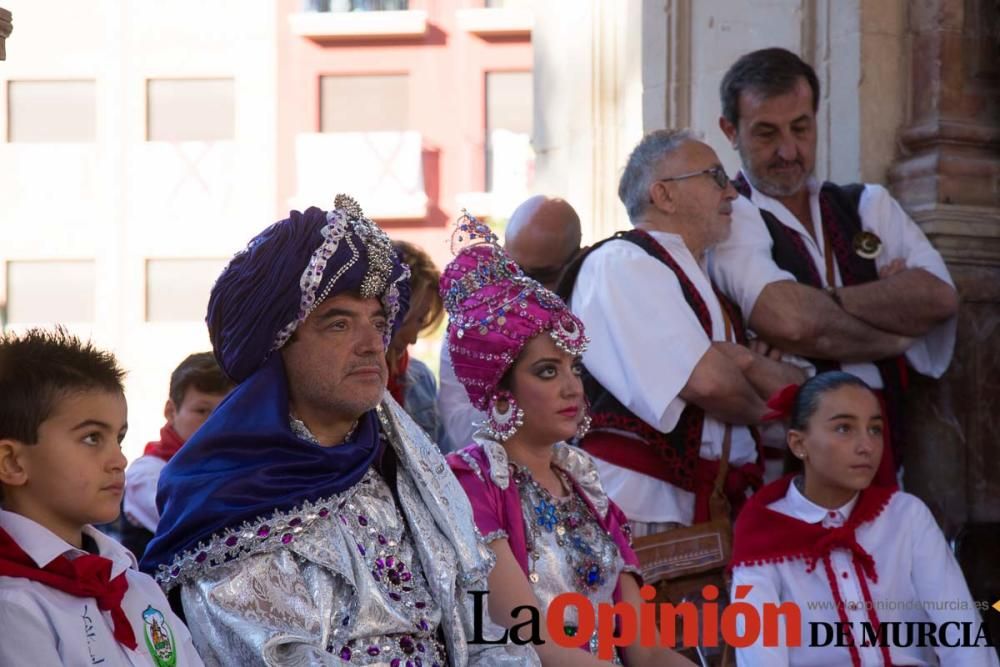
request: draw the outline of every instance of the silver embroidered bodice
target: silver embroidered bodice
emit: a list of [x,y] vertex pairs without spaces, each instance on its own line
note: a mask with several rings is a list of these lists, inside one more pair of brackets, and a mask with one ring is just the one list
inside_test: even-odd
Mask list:
[[[612,597],[624,564],[617,545],[599,524],[581,498],[574,491],[562,498],[556,498],[531,478],[530,471],[515,465],[513,477],[518,487],[528,540],[530,577],[533,589],[546,609],[558,593],[577,592],[586,596],[594,605],[613,602]],[[576,608],[571,607],[564,622],[568,625],[577,625]]]
[[[389,397],[379,410],[380,424],[397,454],[396,498],[382,476],[370,469],[359,483],[342,493],[252,522],[182,555],[160,573],[160,581],[168,588],[179,583],[189,629],[206,665],[383,665],[389,667],[448,665],[538,665],[537,655],[527,647],[471,645],[473,617],[471,590],[486,590],[485,577],[492,563],[472,524],[471,507],[437,449]],[[484,637],[495,638],[502,632],[484,617]]]
[[[615,541],[601,526],[590,507],[602,516],[607,514],[610,504],[592,459],[580,449],[561,443],[554,445],[552,465],[570,493],[564,498],[556,498],[534,480],[527,469],[510,461],[502,444],[477,433],[474,441],[482,447],[489,461],[491,481],[503,490],[515,483],[520,498],[528,550],[529,581],[544,610],[559,593],[576,592],[583,594],[594,604],[611,603],[620,575],[625,572],[639,573],[636,568],[626,564]],[[577,609],[570,605],[564,618],[567,634],[571,634],[577,626]],[[459,454],[482,480],[484,473],[472,457],[463,452]],[[589,641],[590,653],[597,653],[596,628]],[[487,536],[487,540],[506,536],[506,530]],[[617,651],[613,659],[614,664],[622,664]]]
[[[572,488],[562,471],[558,471],[570,493],[558,499],[536,482],[526,468],[512,464],[512,477],[518,489],[528,542],[529,581],[543,608],[547,609],[557,595],[569,592],[581,593],[589,599],[595,610],[598,604],[613,604],[613,594],[625,565],[617,544],[599,524],[583,500]],[[563,621],[567,634],[574,635],[578,626],[578,611],[576,605],[568,607]],[[591,653],[597,653],[596,632],[590,642]],[[620,664],[616,654],[614,662]]]

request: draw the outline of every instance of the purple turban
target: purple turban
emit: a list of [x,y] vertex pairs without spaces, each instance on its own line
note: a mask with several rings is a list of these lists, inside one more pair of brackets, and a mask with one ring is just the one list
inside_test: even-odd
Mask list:
[[364,217],[359,206],[350,197],[339,195],[331,212],[311,207],[304,212],[290,211],[289,218],[273,224],[251,240],[246,249],[236,254],[218,278],[211,292],[206,319],[215,356],[224,371],[236,382],[242,382],[261,367],[270,354],[284,345],[296,329],[321,302],[330,296],[349,291],[360,293],[365,298],[378,297],[382,303],[390,327],[385,344],[404,318],[409,302],[409,272],[392,247],[389,237],[372,221]]

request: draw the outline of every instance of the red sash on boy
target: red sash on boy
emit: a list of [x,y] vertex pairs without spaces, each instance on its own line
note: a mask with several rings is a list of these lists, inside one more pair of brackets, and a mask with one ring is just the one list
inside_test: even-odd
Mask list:
[[[858,500],[844,525],[830,529],[819,523],[811,524],[768,508],[769,505],[785,497],[796,474],[790,474],[763,487],[747,501],[736,521],[734,529],[733,551],[730,567],[749,566],[796,560],[805,560],[807,572],[812,572],[821,562],[841,621],[847,623],[845,604],[840,595],[830,556],[835,549],[844,549],[850,552],[873,628],[878,632],[879,622],[867,581],[877,582],[878,576],[874,559],[856,540],[856,529],[862,525],[873,521],[884,511],[896,488],[873,485],[860,492]],[[853,644],[849,647],[853,665],[862,665],[857,648]],[[892,665],[888,647],[882,645],[884,665]]]
[[161,437],[160,441],[152,441],[147,444],[144,451],[144,455],[149,455],[157,457],[168,462],[179,449],[183,446],[184,442],[172,427],[168,423],[161,428],[160,433]]
[[114,578],[110,578],[112,563],[109,559],[91,554],[83,555],[71,560],[64,555],[59,556],[43,568],[39,568],[4,529],[0,528],[0,576],[19,577],[38,582],[76,597],[96,598],[99,610],[110,612],[114,627],[114,637],[121,644],[133,650],[138,647],[133,630],[120,604],[129,586],[124,572]]

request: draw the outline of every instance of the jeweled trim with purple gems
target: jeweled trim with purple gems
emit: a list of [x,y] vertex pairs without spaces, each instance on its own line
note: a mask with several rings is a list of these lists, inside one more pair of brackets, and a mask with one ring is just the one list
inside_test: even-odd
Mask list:
[[[340,241],[348,232],[348,220],[345,214],[337,210],[327,212],[327,224],[320,229],[324,240],[314,251],[300,278],[300,307],[296,318],[284,326],[277,334],[271,348],[272,351],[281,348],[296,329],[308,316],[318,303],[315,297],[328,261],[337,251]],[[352,243],[353,259],[345,263],[334,277],[329,281],[328,286],[334,284],[337,278],[358,260],[359,253]]]
[[387,328],[383,336],[383,343],[385,348],[388,348],[392,335],[394,329],[393,325],[399,313],[400,307],[399,284],[410,280],[411,273],[408,265],[402,264],[403,270],[401,274],[396,280],[391,282],[381,297],[381,302],[386,315]]
[[[276,334],[271,351],[280,349],[317,306],[324,301],[339,280],[360,259],[360,253],[351,236],[352,231],[368,251],[370,264],[362,283],[362,294],[373,290],[380,293],[380,301],[385,311],[388,325],[383,336],[384,347],[388,347],[392,329],[400,308],[398,283],[409,280],[410,274],[409,269],[404,263],[401,276],[385,287],[393,268],[393,252],[390,239],[374,222],[364,217],[360,207],[353,199],[345,195],[337,195],[335,209],[327,212],[327,223],[321,230],[324,240],[314,251],[306,268],[300,278],[300,306],[297,316]],[[345,241],[352,253],[351,258],[343,264],[327,282],[321,293],[317,294],[328,262],[337,251],[341,240]]]
[[227,564],[244,557],[287,546],[318,521],[329,520],[352,493],[348,492],[311,502],[307,501],[287,512],[277,511],[266,517],[260,517],[251,522],[245,522],[238,528],[232,528],[213,535],[207,543],[201,542],[194,548],[179,555],[168,565],[160,565],[155,576],[161,587],[167,590],[207,570]]

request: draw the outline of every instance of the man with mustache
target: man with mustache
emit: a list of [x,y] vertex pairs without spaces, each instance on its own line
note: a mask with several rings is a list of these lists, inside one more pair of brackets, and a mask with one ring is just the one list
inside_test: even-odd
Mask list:
[[740,155],[743,167],[733,184],[743,196],[733,203],[733,235],[713,250],[709,270],[722,291],[740,305],[753,331],[773,347],[807,358],[818,372],[842,367],[880,391],[888,421],[886,453],[876,483],[893,484],[901,458],[901,407],[908,366],[922,374],[940,378],[949,365],[954,344],[958,298],[946,265],[921,231],[883,187],[872,184],[836,185],[815,180],[819,82],[812,68],[791,51],[771,47],[744,55],[728,70],[719,88],[723,106],[720,127]]
[[385,233],[348,197],[341,195],[330,212],[311,207],[265,229],[231,260],[212,289],[206,322],[217,361],[237,387],[162,470],[157,494],[162,517],[142,563],[168,591],[177,590],[188,622],[196,626],[193,641],[208,665],[526,665],[534,655],[508,653],[505,645],[473,645],[475,600],[468,590],[483,590],[491,562],[473,523],[470,505],[437,448],[386,391],[386,347],[409,307],[409,273]]
[[585,324],[592,343],[584,355],[585,387],[591,406],[592,426],[581,446],[594,456],[607,493],[624,511],[638,536],[709,520],[709,499],[725,448],[729,449],[725,490],[732,507],[739,508],[749,491],[761,484],[761,473],[756,434],[748,426],[758,423],[765,412],[765,396],[804,377],[797,368],[769,359],[742,346],[742,319],[737,309],[717,294],[703,266],[706,251],[730,235],[732,202],[738,196],[713,150],[687,130],[657,130],[646,135],[631,153],[619,184],[619,195],[635,228],[595,244],[567,269],[559,290]]

